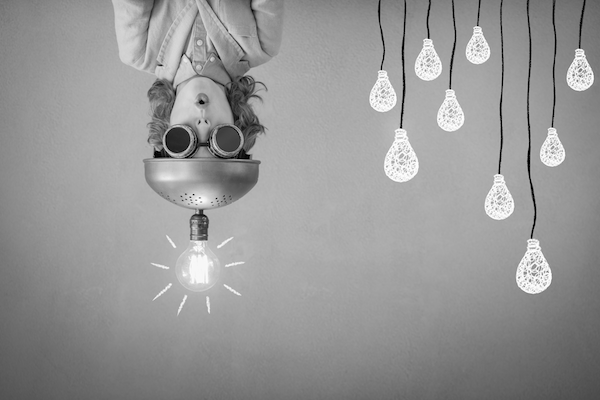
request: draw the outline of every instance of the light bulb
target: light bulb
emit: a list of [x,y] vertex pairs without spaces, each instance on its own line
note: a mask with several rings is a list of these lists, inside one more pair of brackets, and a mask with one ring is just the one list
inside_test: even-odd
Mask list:
[[526,253],[520,262],[516,274],[516,281],[518,286],[525,292],[531,294],[537,294],[542,292],[550,286],[552,279],[552,274],[549,265],[544,256],[539,245],[539,241],[535,239],[529,239]]
[[566,78],[567,80],[568,86],[577,91],[582,91],[587,89],[594,83],[594,75],[592,69],[587,60],[583,49],[576,49],[575,54],[575,58],[568,69]]
[[201,292],[209,289],[217,283],[220,273],[220,263],[218,259],[206,244],[206,241],[198,241],[192,240],[187,248],[178,259],[176,263],[176,276],[180,283],[187,289],[194,292]]
[[405,129],[396,129],[395,134],[395,139],[387,153],[384,162],[384,170],[387,176],[394,181],[399,182],[406,182],[413,178],[417,173],[419,168],[419,164],[417,156],[409,142]]
[[415,62],[415,72],[417,76],[423,80],[428,81],[436,79],[442,73],[442,64],[440,59],[435,50],[432,39],[427,38],[423,40],[423,47]]
[[437,120],[439,127],[446,131],[450,132],[458,130],[464,124],[464,114],[460,105],[457,100],[454,90],[448,89],[446,92],[446,96],[444,101],[439,109],[437,116]]
[[497,220],[503,220],[510,216],[514,210],[514,202],[512,196],[505,183],[503,175],[497,173],[494,177],[494,182],[492,187],[488,193],[485,200],[485,211],[490,218]]
[[466,50],[466,56],[469,61],[474,64],[481,64],[488,60],[490,56],[491,51],[489,46],[483,34],[482,27],[476,26],[473,29],[473,34],[467,45]]
[[390,82],[386,71],[380,70],[378,73],[378,78],[371,91],[369,100],[372,108],[379,112],[386,112],[392,109],[396,105],[397,97],[395,92]]
[[176,275],[180,283],[190,291],[201,292],[209,289],[216,284],[219,278],[221,269],[219,260],[207,245],[209,219],[201,210],[197,210],[195,214],[190,219],[190,242],[186,250],[181,254],[176,263]]
[[548,128],[548,133],[547,137],[542,146],[540,150],[540,157],[542,162],[547,166],[552,167],[560,165],[564,161],[565,157],[565,150],[559,138],[555,128]]

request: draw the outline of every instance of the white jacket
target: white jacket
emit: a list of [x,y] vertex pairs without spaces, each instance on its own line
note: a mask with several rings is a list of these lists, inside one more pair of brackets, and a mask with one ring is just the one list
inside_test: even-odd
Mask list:
[[176,85],[194,74],[202,75],[224,84],[235,77],[243,75],[251,68],[267,62],[278,53],[281,43],[283,19],[283,0],[112,0],[115,13],[115,26],[120,58],[122,62],[139,70],[155,74],[158,78],[168,80]]

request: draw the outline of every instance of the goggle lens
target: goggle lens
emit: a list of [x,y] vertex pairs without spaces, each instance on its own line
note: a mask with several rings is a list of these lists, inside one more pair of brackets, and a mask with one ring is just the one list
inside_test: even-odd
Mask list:
[[239,134],[237,130],[230,126],[224,126],[219,128],[215,135],[214,142],[215,140],[216,144],[223,152],[230,153],[240,150],[242,139]]
[[189,148],[192,141],[189,132],[185,129],[181,127],[173,127],[165,134],[164,139],[164,144],[171,152],[179,154],[185,152]]

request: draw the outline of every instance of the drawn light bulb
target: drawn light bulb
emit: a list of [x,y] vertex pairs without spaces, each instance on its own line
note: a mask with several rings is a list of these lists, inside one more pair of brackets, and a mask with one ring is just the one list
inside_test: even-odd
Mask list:
[[369,100],[372,108],[379,112],[386,112],[392,109],[396,105],[397,97],[395,92],[390,82],[386,71],[380,70],[378,73],[378,78],[371,91]]
[[485,211],[490,218],[497,220],[503,220],[510,216],[514,210],[514,203],[513,198],[505,183],[503,175],[497,173],[494,177],[494,182],[492,187],[488,193],[485,200]]
[[423,39],[423,47],[415,62],[415,72],[417,76],[423,80],[428,81],[436,79],[442,73],[442,64],[440,59],[435,50],[432,39]]
[[439,109],[437,116],[437,120],[439,127],[446,131],[450,132],[458,130],[464,124],[464,114],[460,105],[457,100],[454,90],[448,89],[446,92],[446,96],[444,101]]
[[181,254],[176,263],[176,275],[180,283],[189,290],[195,292],[201,292],[209,289],[216,284],[219,278],[221,269],[219,260],[208,246],[207,241],[208,219],[200,210],[190,218],[190,242],[186,250]]
[[546,166],[553,167],[560,165],[564,161],[565,157],[565,150],[559,138],[555,128],[548,128],[548,134],[540,150],[540,156],[541,160]]
[[419,164],[417,156],[409,142],[406,132],[406,130],[398,128],[395,132],[395,139],[386,155],[384,163],[384,171],[389,178],[396,182],[406,182],[413,178],[417,173],[419,168]]
[[589,88],[594,83],[594,75],[592,69],[587,60],[583,49],[576,49],[575,54],[575,58],[568,69],[566,78],[567,80],[568,86],[577,91],[583,91]]
[[483,34],[481,27],[475,26],[473,29],[473,34],[467,45],[466,50],[466,56],[469,61],[474,64],[481,64],[489,59],[491,53],[490,48]]
[[542,292],[550,286],[552,279],[552,275],[550,267],[543,254],[539,245],[539,241],[535,239],[529,239],[526,253],[520,262],[516,274],[516,282],[520,289],[529,294],[537,294]]

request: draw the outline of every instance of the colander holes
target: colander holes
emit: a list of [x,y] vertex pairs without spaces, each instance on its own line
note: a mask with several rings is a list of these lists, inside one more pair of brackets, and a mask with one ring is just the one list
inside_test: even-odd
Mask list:
[[167,200],[172,202],[175,203],[176,203],[176,200],[171,198],[168,194],[166,194],[163,192],[159,192],[160,196]]

